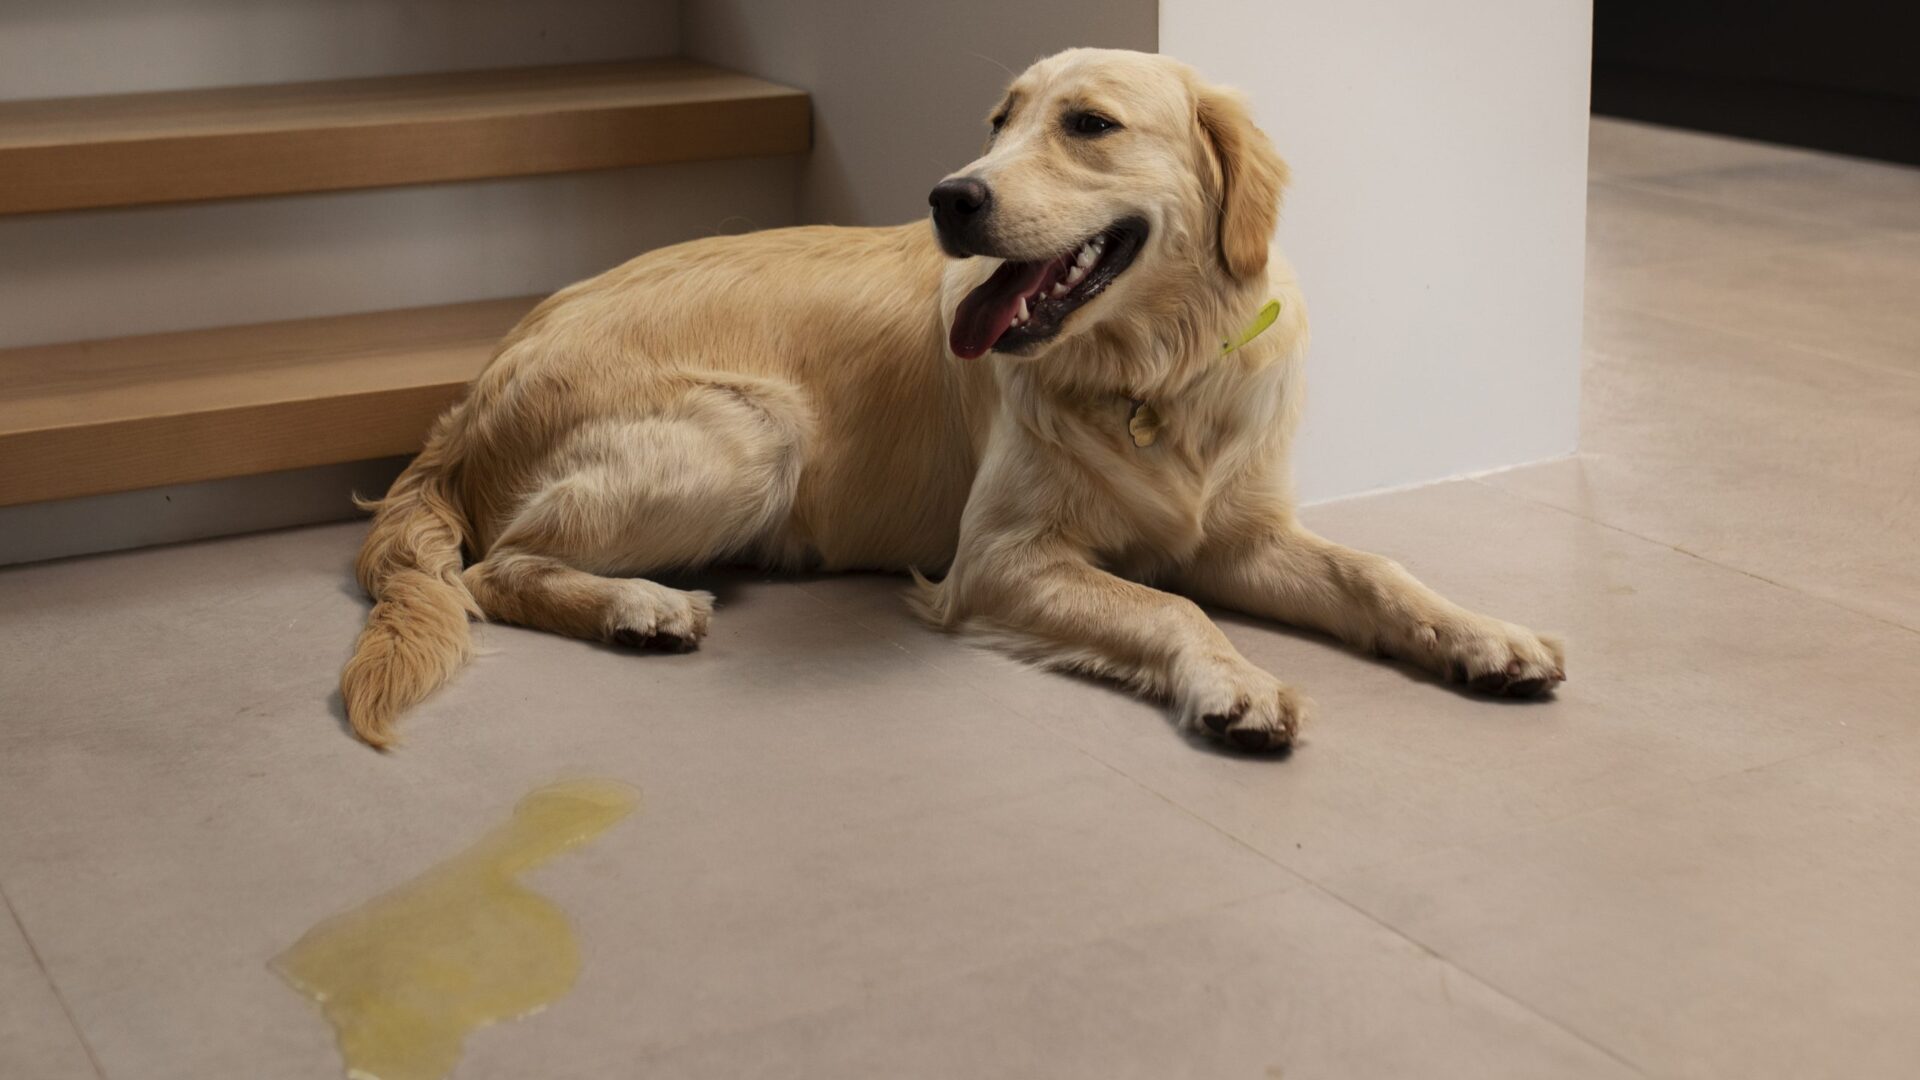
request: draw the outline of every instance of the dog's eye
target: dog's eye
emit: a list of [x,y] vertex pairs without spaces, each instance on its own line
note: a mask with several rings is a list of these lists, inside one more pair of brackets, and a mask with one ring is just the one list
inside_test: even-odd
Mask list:
[[991,131],[997,134],[1004,126],[1009,116],[1003,112],[992,117],[990,121]]
[[1068,116],[1068,128],[1076,134],[1086,136],[1096,136],[1120,127],[1118,123],[1097,113],[1081,112]]

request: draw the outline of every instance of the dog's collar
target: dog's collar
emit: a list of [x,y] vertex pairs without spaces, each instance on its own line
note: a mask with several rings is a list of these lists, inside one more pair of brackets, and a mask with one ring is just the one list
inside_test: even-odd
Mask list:
[[[1153,444],[1165,423],[1149,401],[1129,396],[1130,408],[1127,421],[1128,432],[1136,447],[1145,448]],[[1222,342],[1221,356],[1227,355],[1248,344],[1271,326],[1276,320],[1281,309],[1281,302],[1276,298],[1268,301],[1260,308],[1254,319],[1232,338]]]

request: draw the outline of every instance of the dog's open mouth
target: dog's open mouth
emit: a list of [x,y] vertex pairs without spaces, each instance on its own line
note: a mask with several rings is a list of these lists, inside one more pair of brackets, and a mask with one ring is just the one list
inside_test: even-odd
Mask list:
[[1144,219],[1125,218],[1072,249],[1050,259],[1023,262],[1007,261],[959,303],[948,339],[953,354],[971,360],[993,350],[1016,354],[1057,334],[1071,313],[1101,293],[1135,258],[1148,232]]

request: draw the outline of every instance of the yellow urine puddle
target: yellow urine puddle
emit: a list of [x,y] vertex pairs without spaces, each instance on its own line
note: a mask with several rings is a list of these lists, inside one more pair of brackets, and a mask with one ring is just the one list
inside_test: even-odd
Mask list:
[[335,1029],[348,1076],[354,1080],[440,1080],[454,1068],[467,1033],[500,1020],[526,1017],[560,998],[572,987],[581,966],[579,947],[565,914],[554,904],[517,883],[519,875],[566,850],[589,841],[628,815],[638,802],[638,790],[616,780],[592,779],[562,782],[535,790],[518,803],[510,818],[465,851],[367,904],[317,924],[270,966],[293,987],[314,1000]]

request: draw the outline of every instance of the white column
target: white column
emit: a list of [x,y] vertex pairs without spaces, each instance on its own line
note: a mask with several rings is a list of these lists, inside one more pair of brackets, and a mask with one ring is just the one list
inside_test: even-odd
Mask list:
[[1314,501],[1567,455],[1576,444],[1591,26],[1591,0],[1160,0],[1160,49],[1253,96],[1258,117],[1295,173],[1279,236],[1304,285],[1313,332],[1307,413],[1295,461],[1301,496]]

